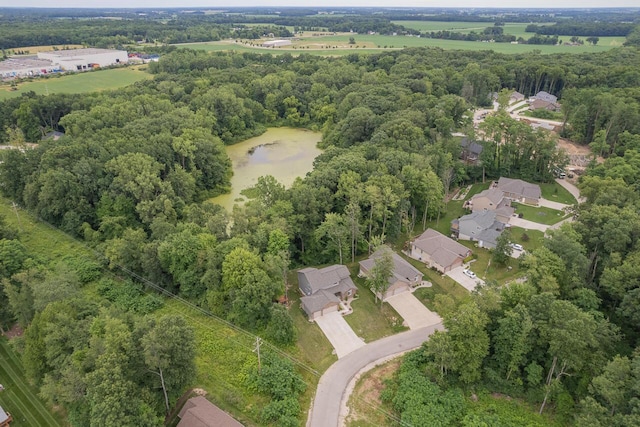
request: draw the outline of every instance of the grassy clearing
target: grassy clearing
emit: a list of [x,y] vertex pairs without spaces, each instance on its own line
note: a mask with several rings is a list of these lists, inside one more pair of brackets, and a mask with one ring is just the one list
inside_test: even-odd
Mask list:
[[14,420],[12,425],[16,427],[25,426],[62,426],[63,424],[58,414],[53,414],[38,397],[36,388],[31,386],[25,379],[23,367],[17,355],[10,347],[6,339],[0,336],[0,378],[5,389],[4,391],[0,392],[0,406],[12,415]]
[[526,230],[520,227],[511,227],[511,240],[512,242],[521,244],[527,252],[529,252],[540,247],[544,245],[544,233],[540,231],[536,230]]
[[476,394],[479,399],[475,402],[470,399],[467,400],[467,415],[477,415],[485,417],[493,417],[500,420],[502,425],[512,425],[534,427],[560,427],[566,424],[556,420],[547,413],[540,415],[536,412],[538,408],[524,401],[500,394],[483,391]]
[[152,78],[152,75],[147,73],[140,67],[128,67],[122,68],[93,71],[69,75],[60,75],[56,77],[43,78],[39,78],[19,84],[17,90],[11,92],[9,84],[0,85],[0,100],[18,97],[22,94],[29,91],[33,91],[37,94],[42,95],[56,93],[83,93],[100,91],[121,88],[139,81]]
[[393,308],[388,304],[380,305],[380,301],[376,302],[374,294],[368,288],[364,278],[357,278],[357,274],[352,271],[352,275],[354,282],[358,288],[358,298],[351,303],[354,312],[344,317],[344,318],[358,336],[364,338],[366,343],[407,330],[407,328],[402,326],[403,320]]
[[549,183],[539,184],[542,192],[542,197],[549,200],[565,204],[572,205],[577,202],[574,196],[567,190],[556,182]]
[[512,207],[514,207],[517,214],[522,214],[524,219],[542,224],[551,225],[556,224],[568,216],[563,213],[564,212],[546,207],[541,206],[537,207],[518,203],[512,203]]
[[76,257],[87,257],[91,259],[95,258],[94,253],[89,249],[65,234],[42,223],[32,218],[30,214],[22,210],[18,209],[19,221],[14,210],[11,208],[11,204],[7,199],[0,198],[0,214],[4,216],[8,224],[14,228],[20,230],[19,235],[20,242],[26,247],[31,255],[49,261],[59,261],[65,259]]
[[385,387],[385,382],[391,379],[400,366],[402,359],[398,358],[374,368],[360,377],[350,397],[347,405],[349,408],[349,415],[346,420],[346,427],[364,427],[390,425],[391,421],[383,411],[389,413],[393,413],[393,409],[381,401],[380,394]]
[[[294,55],[302,53],[325,56],[341,56],[355,53],[366,54],[413,47],[435,47],[447,50],[462,50],[485,51],[492,50],[499,53],[510,54],[524,53],[538,51],[542,54],[569,53],[602,52],[621,45],[618,41],[600,43],[596,46],[585,45],[581,46],[560,46],[473,42],[469,41],[447,40],[402,36],[366,35],[343,35],[337,35],[313,37],[302,37],[290,47],[270,48],[260,48],[261,41],[251,40],[245,40],[245,44],[227,40],[223,41],[182,44],[176,46],[209,51],[232,51],[279,54],[289,53]],[[356,44],[350,46],[348,42],[350,37],[355,37]]]
[[6,49],[7,55],[13,55],[20,51],[25,52],[25,55],[32,55],[39,52],[46,52],[50,51],[68,49],[76,49],[83,48],[83,45],[73,44],[68,45],[49,45],[33,46],[29,46]]

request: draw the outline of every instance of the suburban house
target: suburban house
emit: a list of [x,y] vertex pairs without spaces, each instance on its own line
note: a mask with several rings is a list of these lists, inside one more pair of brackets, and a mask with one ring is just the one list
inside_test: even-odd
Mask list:
[[339,310],[340,300],[346,300],[355,296],[357,289],[351,278],[347,267],[343,265],[335,265],[319,269],[310,267],[298,271],[299,290],[305,295],[301,299],[301,305],[311,320],[330,312]]
[[0,405],[0,427],[9,427],[11,422],[13,421],[13,419],[10,413],[5,412],[5,411]]
[[410,256],[413,258],[423,262],[430,268],[434,268],[441,273],[445,273],[457,267],[462,266],[464,259],[471,255],[472,251],[463,245],[448,237],[432,229],[427,229],[425,232],[410,243]]
[[492,188],[483,191],[473,196],[467,205],[473,212],[494,211],[496,215],[497,220],[506,224],[515,211],[513,207],[511,207],[511,200],[505,197],[503,191],[496,188]]
[[503,192],[503,196],[512,200],[519,201],[527,204],[536,205],[538,204],[541,197],[541,190],[539,185],[526,182],[519,179],[514,179],[501,177],[495,186],[498,189]]
[[474,241],[478,241],[478,246],[490,249],[496,248],[497,239],[503,231],[506,224],[496,219],[496,212],[491,210],[486,211],[477,211],[452,221],[451,231],[453,235],[462,240]]
[[549,92],[543,91],[539,91],[536,95],[532,97],[532,98],[536,100],[540,100],[552,103],[557,103],[557,97],[548,93]]
[[359,262],[360,267],[359,276],[364,277],[368,277],[371,270],[374,266],[377,259],[383,255],[383,251],[387,250],[391,252],[393,261],[393,268],[392,273],[388,279],[389,286],[383,294],[377,294],[380,299],[385,300],[389,297],[409,290],[421,284],[424,275],[399,255],[388,248],[382,248],[372,254],[369,258]]
[[525,98],[525,96],[517,91],[515,91],[511,93],[509,101],[511,105],[512,104],[523,101]]
[[461,159],[469,163],[474,163],[478,161],[483,149],[483,146],[477,142],[470,139],[464,136],[460,142],[461,149]]
[[551,111],[559,111],[561,107],[560,104],[539,99],[536,99],[529,104],[529,109],[533,111],[535,110],[544,109]]
[[210,402],[204,396],[198,396],[189,399],[185,404],[179,413],[180,422],[177,425],[177,427],[244,427],[241,423],[237,421],[227,413]]

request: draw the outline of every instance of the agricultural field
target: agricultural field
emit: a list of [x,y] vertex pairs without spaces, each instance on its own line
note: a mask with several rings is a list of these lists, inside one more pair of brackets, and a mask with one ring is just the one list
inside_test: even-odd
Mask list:
[[8,49],[4,52],[8,55],[12,55],[16,54],[21,51],[26,55],[31,55],[35,54],[39,52],[45,52],[57,50],[68,49],[74,49],[83,48],[83,45],[73,44],[57,46],[48,45],[36,46],[30,46],[20,47]]
[[[492,50],[499,53],[514,54],[538,51],[542,54],[569,53],[602,52],[621,45],[624,39],[617,37],[602,37],[598,45],[568,46],[533,45],[502,43],[493,43],[434,39],[404,36],[364,35],[344,33],[343,34],[314,37],[305,33],[290,46],[275,48],[265,48],[261,47],[263,40],[229,40],[210,42],[179,44],[175,46],[208,51],[232,51],[280,54],[286,53],[295,54],[302,53],[327,56],[338,56],[356,53],[376,53],[384,51],[416,47],[435,47],[447,50]],[[355,39],[355,44],[349,45],[350,36]]]
[[13,418],[11,425],[15,427],[28,426],[49,426],[54,427],[63,425],[58,415],[53,415],[37,395],[37,389],[33,387],[26,381],[21,363],[17,355],[10,347],[7,341],[4,337],[0,337],[0,379],[4,387],[4,391],[0,391],[0,405],[3,409],[11,414]]
[[14,97],[18,97],[23,93],[32,91],[40,95],[44,95],[52,93],[86,93],[121,88],[139,81],[152,78],[152,76],[144,71],[144,67],[135,67],[100,70],[69,75],[63,75],[45,78],[38,78],[24,82],[18,84],[18,90],[11,90],[11,86],[6,83],[0,86],[0,101]]

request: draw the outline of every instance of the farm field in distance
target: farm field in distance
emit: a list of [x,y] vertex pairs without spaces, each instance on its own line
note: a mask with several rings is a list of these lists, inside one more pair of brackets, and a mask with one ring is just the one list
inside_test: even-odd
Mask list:
[[40,96],[49,93],[85,93],[120,88],[142,80],[152,78],[152,76],[144,71],[139,67],[122,68],[101,70],[69,75],[61,75],[60,77],[38,78],[18,84],[18,90],[11,91],[9,84],[0,85],[0,101],[18,96],[31,90]]
[[[281,54],[285,53],[296,54],[301,52],[311,54],[337,56],[355,53],[374,53],[405,48],[420,47],[435,47],[447,50],[492,50],[499,53],[510,54],[525,53],[539,50],[541,54],[601,52],[609,50],[622,44],[623,38],[617,37],[606,38],[602,37],[596,46],[585,45],[581,46],[560,46],[478,42],[424,38],[405,36],[392,36],[343,33],[336,35],[314,37],[310,35],[305,34],[297,40],[290,46],[275,48],[264,48],[260,46],[264,40],[227,40],[211,42],[180,44],[175,46],[211,51],[249,51],[257,53],[264,53]],[[355,45],[349,45],[349,37],[355,38]],[[616,39],[610,41],[606,39]]]

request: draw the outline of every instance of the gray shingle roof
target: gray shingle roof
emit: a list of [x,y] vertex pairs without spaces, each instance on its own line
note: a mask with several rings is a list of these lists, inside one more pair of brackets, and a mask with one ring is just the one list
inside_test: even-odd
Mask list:
[[548,93],[549,92],[544,91],[540,91],[533,97],[536,99],[545,101],[553,103],[557,103],[557,97]]
[[179,414],[181,420],[178,424],[178,427],[244,427],[241,423],[234,419],[227,413],[210,402],[202,396],[198,396],[190,399],[186,402]]
[[488,198],[494,205],[498,205],[502,201],[504,197],[503,192],[496,188],[492,188],[483,191],[473,196],[471,200],[473,201],[474,199],[484,197]]
[[[392,251],[392,258],[394,264],[392,274],[388,280],[390,284],[401,281],[409,284],[415,282],[415,278],[419,275],[420,279],[423,275],[422,272],[414,267],[403,258],[395,252]],[[360,261],[360,265],[369,271],[373,268],[376,259],[380,257],[385,249],[382,248],[375,252],[367,259]]]
[[313,294],[321,290],[330,290],[332,293],[343,292],[356,288],[350,276],[350,274],[346,266],[342,265],[334,265],[320,269],[312,268],[312,267],[299,270],[299,272],[305,275],[309,283]]
[[497,188],[504,192],[516,194],[522,197],[528,198],[539,199],[541,196],[541,191],[538,185],[529,183],[525,181],[518,179],[514,179],[502,177],[498,180]]
[[433,261],[441,266],[446,267],[451,265],[459,258],[465,258],[470,251],[467,247],[451,239],[432,229],[428,229],[413,242],[413,245],[429,255]]
[[321,290],[309,296],[305,296],[301,298],[301,301],[303,308],[308,315],[311,315],[316,312],[321,310],[331,303],[335,303],[339,304],[340,300],[334,294],[329,291]]

